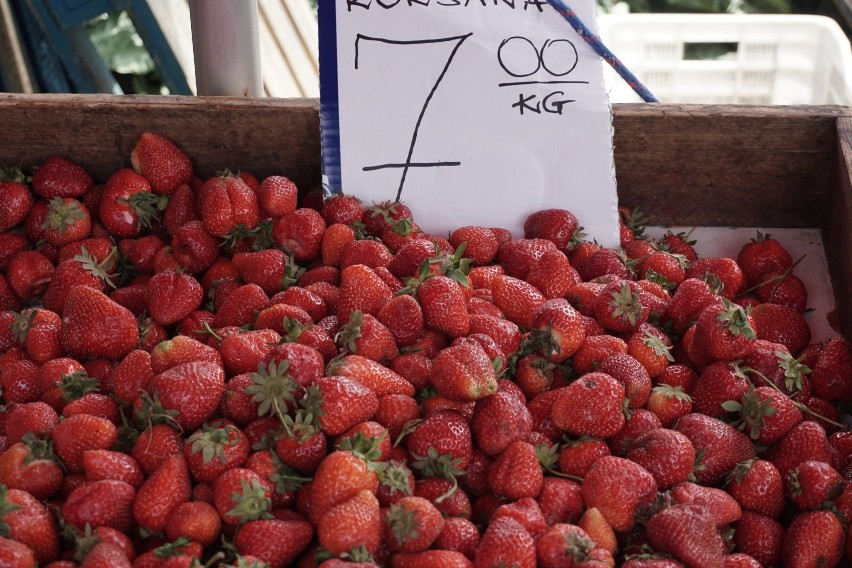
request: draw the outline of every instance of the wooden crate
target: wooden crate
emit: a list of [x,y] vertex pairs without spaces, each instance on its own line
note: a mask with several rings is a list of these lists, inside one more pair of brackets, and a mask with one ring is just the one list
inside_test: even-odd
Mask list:
[[[778,107],[622,104],[614,106],[614,141],[620,204],[641,207],[658,225],[786,227],[816,227],[821,229],[840,317],[847,339],[852,337],[852,108],[832,106]],[[141,131],[156,131],[176,141],[193,160],[202,177],[224,168],[248,170],[260,177],[275,173],[289,176],[303,189],[320,183],[319,102],[313,99],[250,99],[84,95],[0,95],[0,157],[6,164],[32,166],[55,154],[65,155],[84,165],[98,179],[103,181],[117,168],[129,165],[129,154]]]

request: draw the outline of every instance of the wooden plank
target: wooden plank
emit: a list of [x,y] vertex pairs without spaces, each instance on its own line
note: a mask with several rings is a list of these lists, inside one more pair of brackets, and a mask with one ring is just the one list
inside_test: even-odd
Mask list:
[[834,179],[829,204],[825,211],[826,215],[823,237],[826,254],[831,273],[839,318],[847,339],[852,340],[852,118],[845,117],[837,119],[837,137],[836,163],[833,173]]
[[27,57],[23,49],[21,40],[9,0],[0,0],[0,71],[6,84],[6,88],[13,92],[32,93],[36,91],[31,69],[28,64]]
[[319,183],[320,155],[318,101],[309,99],[263,99],[142,96],[76,95],[29,95],[0,94],[0,158],[6,163],[31,167],[56,154],[64,155],[86,166],[97,180],[103,181],[118,168],[129,165],[129,155],[139,135],[145,131],[156,131],[175,141],[192,159],[199,174],[204,178],[223,168],[248,170],[261,178],[275,173],[289,176],[301,188],[306,189]]
[[622,204],[640,207],[651,215],[653,224],[673,224],[717,226],[813,227],[820,226],[831,183],[831,167],[835,158],[836,138],[835,121],[838,116],[850,115],[852,109],[836,106],[767,107],[694,105],[614,105],[614,145],[619,197]]

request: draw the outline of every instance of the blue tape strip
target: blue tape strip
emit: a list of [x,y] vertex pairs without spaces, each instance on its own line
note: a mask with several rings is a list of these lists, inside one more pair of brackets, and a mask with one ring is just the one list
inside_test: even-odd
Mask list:
[[320,86],[320,118],[322,153],[323,192],[326,196],[342,191],[342,185],[340,161],[339,102],[336,19],[336,2],[332,1],[318,2]]
[[632,72],[603,43],[598,35],[593,34],[572,9],[567,6],[562,0],[548,0],[549,4],[554,8],[595,51],[601,57],[612,67],[645,102],[659,102],[656,98]]

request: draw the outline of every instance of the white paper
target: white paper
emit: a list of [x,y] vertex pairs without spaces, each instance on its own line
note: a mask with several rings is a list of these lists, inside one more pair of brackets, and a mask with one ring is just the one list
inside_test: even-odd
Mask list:
[[[520,237],[525,216],[539,209],[564,208],[574,212],[587,232],[605,247],[618,245],[617,202],[612,145],[611,111],[603,82],[602,61],[561,16],[543,0],[336,0],[339,113],[342,190],[371,203],[400,198],[415,212],[416,221],[427,231],[440,234],[464,225],[503,226]],[[595,2],[584,0],[571,4],[587,25],[595,31]]]

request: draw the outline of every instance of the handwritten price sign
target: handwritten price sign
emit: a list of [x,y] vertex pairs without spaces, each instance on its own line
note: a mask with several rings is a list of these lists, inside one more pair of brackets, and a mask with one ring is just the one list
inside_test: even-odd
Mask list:
[[[556,207],[573,210],[589,234],[605,246],[618,245],[615,179],[610,108],[604,88],[601,60],[545,0],[321,0],[319,11],[324,176],[327,192],[343,191],[369,201],[403,200],[416,211],[419,224],[433,232],[444,232],[463,225],[503,226],[522,236],[523,219],[534,210]],[[582,0],[574,7],[589,26],[594,24],[594,2]]]

